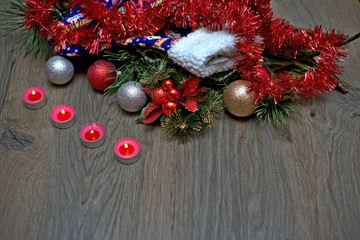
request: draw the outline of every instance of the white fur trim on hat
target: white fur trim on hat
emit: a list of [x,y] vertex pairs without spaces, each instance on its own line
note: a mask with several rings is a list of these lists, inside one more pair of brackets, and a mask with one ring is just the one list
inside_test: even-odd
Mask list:
[[232,68],[236,60],[240,60],[241,56],[235,46],[236,44],[236,36],[226,31],[217,31],[213,32],[205,28],[201,28],[180,39],[172,45],[167,55],[175,62],[193,74],[199,77],[206,77],[216,73],[228,70]]

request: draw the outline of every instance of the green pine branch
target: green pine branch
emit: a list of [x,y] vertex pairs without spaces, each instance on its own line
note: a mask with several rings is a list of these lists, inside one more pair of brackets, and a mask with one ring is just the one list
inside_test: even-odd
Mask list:
[[145,60],[141,58],[141,57],[136,51],[122,49],[116,52],[108,52],[103,56],[111,61],[116,62],[120,65],[117,69],[117,77],[114,83],[105,90],[105,95],[109,95],[115,92],[125,83],[131,81],[137,81],[137,73],[139,70],[139,68],[145,64]]
[[257,117],[259,122],[263,125],[272,122],[276,126],[283,126],[288,125],[286,118],[292,113],[296,113],[301,115],[300,109],[300,105],[298,102],[301,98],[295,93],[291,93],[281,99],[276,103],[275,103],[273,98],[269,97],[263,97],[260,103],[257,104],[255,113]]
[[196,113],[185,114],[179,109],[169,116],[165,117],[165,119],[161,125],[168,137],[173,138],[177,138],[179,141],[179,143],[184,143],[189,141],[199,133],[202,128],[202,122],[200,117]]
[[203,124],[204,127],[210,127],[214,126],[219,115],[221,115],[224,111],[224,107],[223,96],[220,92],[213,90],[208,89],[204,94],[205,98],[205,100],[200,103],[201,105],[198,111],[200,117],[201,117]]
[[286,71],[296,75],[303,75],[308,71],[317,67],[318,66],[314,58],[317,54],[307,51],[303,51],[303,52],[298,54],[296,58],[285,55],[274,56],[270,55],[265,55],[263,58],[264,65],[270,70],[272,74],[273,74],[279,71]]
[[36,28],[33,29],[30,29],[24,32],[23,35],[16,45],[21,48],[23,49],[25,55],[32,54],[35,58],[39,55],[47,59],[51,57],[54,53],[52,49],[50,48],[48,43],[46,39],[40,37],[40,31]]
[[109,87],[105,91],[105,95],[108,95],[118,90],[125,82],[132,81],[138,81],[148,88],[153,88],[159,85],[163,81],[170,78],[178,87],[181,82],[188,78],[189,74],[185,70],[180,67],[175,65],[166,55],[167,54],[159,50],[131,47],[123,47],[118,50],[113,52],[109,52],[104,55],[108,60],[118,63],[119,67],[117,68],[118,76],[116,81]]
[[[31,54],[36,58],[39,54],[43,57],[48,58],[54,54],[48,43],[46,39],[42,38],[40,32],[39,28],[35,27],[34,28],[25,30],[25,24],[24,20],[27,7],[24,2],[24,0],[13,0],[8,3],[7,9],[0,11],[0,30],[3,36],[12,34],[15,32],[20,32],[21,37],[14,45],[18,48],[22,49],[25,55]],[[51,14],[52,18],[55,19],[62,20],[70,11],[71,6],[69,2],[63,2],[54,5],[52,9]]]
[[71,6],[70,2],[63,2],[59,3],[56,3],[53,7],[50,16],[54,19],[56,19],[60,21],[66,17],[70,12],[71,8]]
[[23,20],[25,16],[25,13],[24,13],[27,8],[23,1],[21,0],[16,0],[14,1],[10,1],[8,4],[8,8],[0,11],[1,22],[0,27],[0,32],[1,30],[3,36],[11,34],[15,31],[20,30],[18,29],[24,28],[24,22]]
[[242,79],[241,74],[238,72],[232,69],[232,70],[227,71],[214,74],[204,79],[204,82],[206,82],[206,86],[222,93],[223,93],[226,87],[232,82],[237,80]]
[[341,45],[346,45],[359,38],[360,38],[360,32],[358,32],[358,33],[354,35],[349,37],[343,41]]

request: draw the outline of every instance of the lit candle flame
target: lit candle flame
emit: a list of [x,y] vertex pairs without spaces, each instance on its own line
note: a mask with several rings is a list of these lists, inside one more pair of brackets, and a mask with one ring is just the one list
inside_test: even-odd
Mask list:
[[36,93],[33,89],[32,91],[32,95],[35,96]]
[[61,111],[62,116],[63,115],[65,115],[65,110],[63,108]]
[[128,143],[123,143],[119,149],[120,153],[120,154],[129,156],[129,155],[133,154],[134,150],[135,150],[133,144],[132,146],[131,142],[126,142]]
[[94,130],[90,130],[90,134],[93,135],[94,135]]

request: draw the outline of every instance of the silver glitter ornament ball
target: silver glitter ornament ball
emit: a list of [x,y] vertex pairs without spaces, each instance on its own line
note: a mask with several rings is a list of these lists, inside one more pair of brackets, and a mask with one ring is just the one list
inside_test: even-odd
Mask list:
[[122,85],[118,90],[117,95],[118,103],[123,110],[130,112],[136,112],[141,110],[147,103],[147,96],[143,90],[143,89],[140,83],[134,81],[130,81]]
[[57,85],[60,85],[68,83],[73,77],[74,73],[74,65],[68,60],[64,57],[60,56],[54,56],[47,61],[45,68],[45,72],[48,79],[53,83]]

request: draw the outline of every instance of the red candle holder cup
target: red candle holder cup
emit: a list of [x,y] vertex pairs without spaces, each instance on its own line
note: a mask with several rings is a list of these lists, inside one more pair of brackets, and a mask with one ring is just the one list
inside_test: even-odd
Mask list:
[[104,143],[105,139],[104,134],[105,136],[105,130],[103,126],[97,123],[92,123],[85,125],[80,131],[80,137],[82,144],[89,148],[96,148],[100,146]]
[[124,164],[132,164],[136,162],[139,159],[140,155],[140,146],[139,142],[134,139],[130,138],[125,138],[127,139],[123,139],[116,143],[115,148],[115,153],[118,161]]
[[51,120],[55,127],[63,129],[64,128],[68,128],[72,126],[75,122],[75,113],[74,109],[70,106],[66,105],[61,105],[54,108],[51,113]]
[[29,109],[34,110],[42,108],[46,103],[47,102],[46,95],[44,89],[43,89],[39,87],[31,87],[24,91],[22,98],[25,106]]

